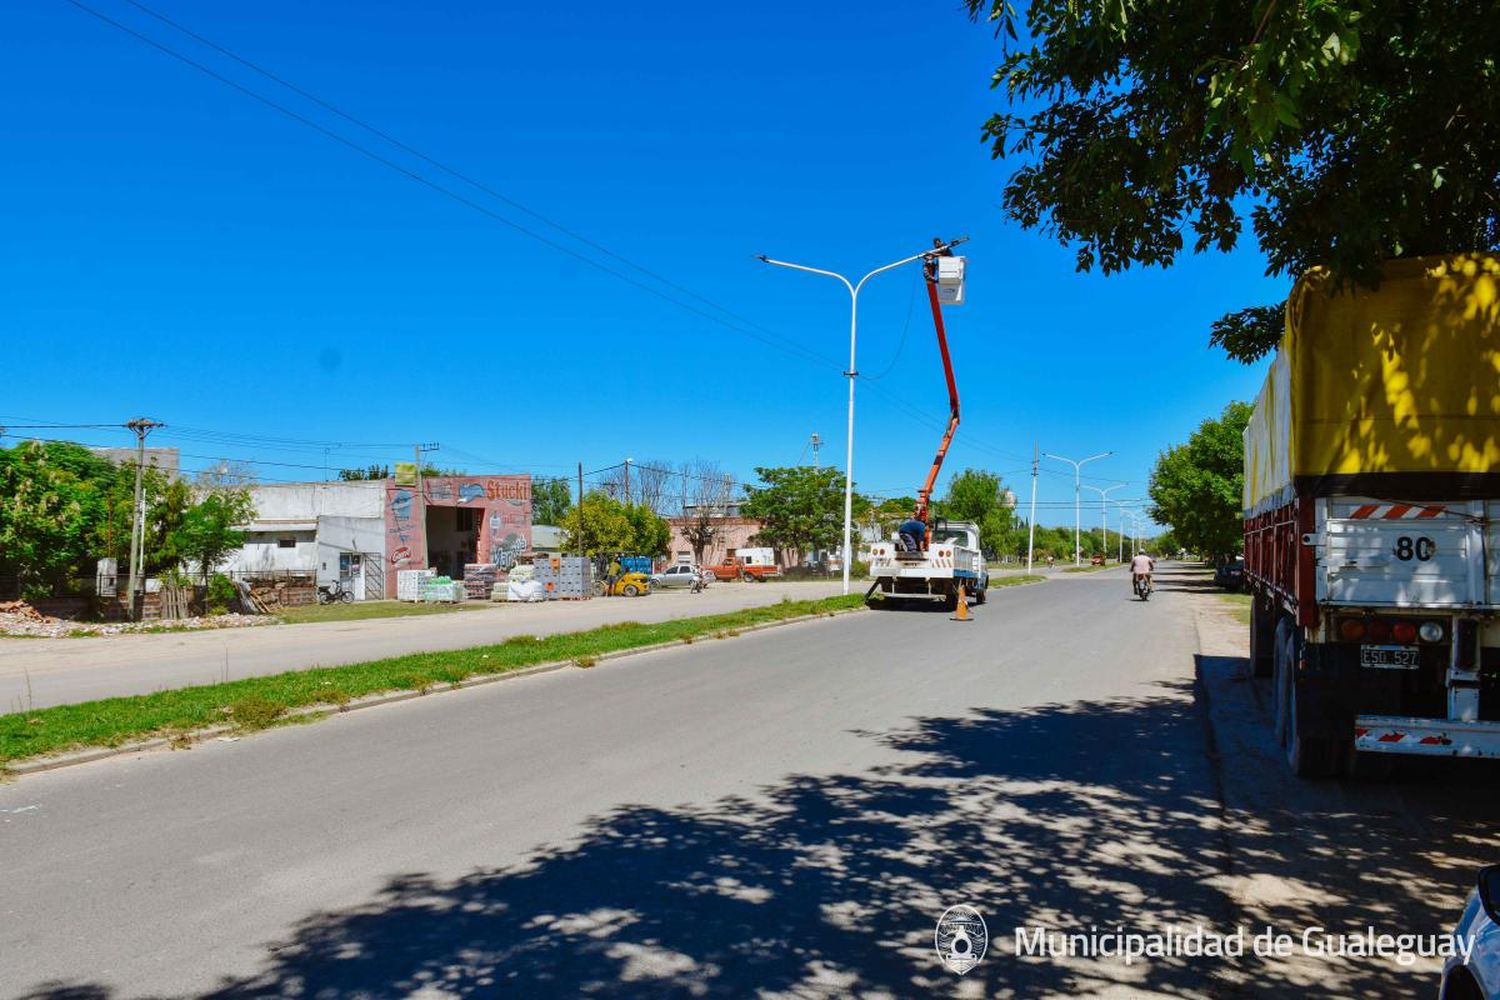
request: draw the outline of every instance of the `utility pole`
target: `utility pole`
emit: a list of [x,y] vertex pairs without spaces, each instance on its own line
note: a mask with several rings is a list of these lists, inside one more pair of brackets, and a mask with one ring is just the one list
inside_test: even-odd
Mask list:
[[631,502],[630,467],[632,459],[628,456],[624,462],[624,500],[626,507],[630,506]]
[[583,506],[584,498],[583,464],[580,460],[577,467],[577,487],[578,503],[577,507],[579,524],[578,539],[578,553],[580,557],[585,556],[584,529],[585,520]]
[[820,467],[819,452],[822,442],[822,440],[818,433],[813,432],[810,440],[813,458],[813,466],[816,471]]
[[145,511],[143,479],[145,440],[151,430],[165,426],[165,424],[145,418],[137,418],[128,422],[125,426],[137,435],[137,453],[134,494],[133,518],[131,539],[129,585],[127,594],[128,616],[134,620],[138,620],[139,614],[136,609],[136,594],[143,584],[142,575],[144,559],[144,533]]
[[414,459],[416,471],[414,497],[414,524],[421,541],[422,560],[424,567],[429,567],[428,540],[425,521],[426,513],[425,495],[423,479],[423,453],[439,451],[439,443],[414,444]]
[[1044,452],[1044,456],[1073,465],[1075,472],[1075,566],[1081,566],[1081,468],[1084,464],[1113,455],[1113,451],[1109,451],[1076,461],[1062,456]]
[[1032,468],[1032,481],[1027,566],[1027,573],[1031,574],[1033,567],[1034,544],[1037,496],[1037,486],[1039,471],[1039,443],[1034,445],[1034,456]]

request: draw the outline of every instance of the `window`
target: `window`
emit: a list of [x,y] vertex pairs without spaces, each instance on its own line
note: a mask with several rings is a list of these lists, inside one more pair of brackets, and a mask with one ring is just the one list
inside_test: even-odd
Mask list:
[[292,549],[296,547],[297,541],[295,538],[278,538],[277,543],[278,548],[283,549]]

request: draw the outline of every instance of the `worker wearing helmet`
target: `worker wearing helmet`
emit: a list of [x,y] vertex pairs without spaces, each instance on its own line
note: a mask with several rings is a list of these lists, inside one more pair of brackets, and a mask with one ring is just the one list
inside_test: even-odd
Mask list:
[[1145,577],[1148,587],[1151,585],[1151,578],[1155,568],[1155,561],[1147,552],[1143,551],[1132,558],[1131,569],[1132,576],[1131,583],[1133,592],[1138,579]]

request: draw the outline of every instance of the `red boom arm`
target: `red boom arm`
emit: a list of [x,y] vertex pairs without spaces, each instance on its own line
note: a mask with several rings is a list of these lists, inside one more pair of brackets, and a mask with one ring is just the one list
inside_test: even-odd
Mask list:
[[919,491],[914,517],[928,526],[924,543],[930,542],[931,528],[928,516],[930,499],[955,432],[960,422],[959,400],[938,296],[935,259],[929,258],[924,266],[928,295],[947,384],[950,406],[950,418],[925,482]]

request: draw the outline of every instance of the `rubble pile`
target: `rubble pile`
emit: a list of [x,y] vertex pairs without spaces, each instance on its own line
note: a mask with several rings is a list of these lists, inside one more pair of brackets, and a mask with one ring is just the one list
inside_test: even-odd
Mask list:
[[166,630],[206,630],[272,624],[277,619],[252,615],[232,614],[204,617],[191,617],[166,621],[122,622],[103,623],[70,621],[43,615],[24,601],[0,602],[0,637],[54,638],[147,633]]

